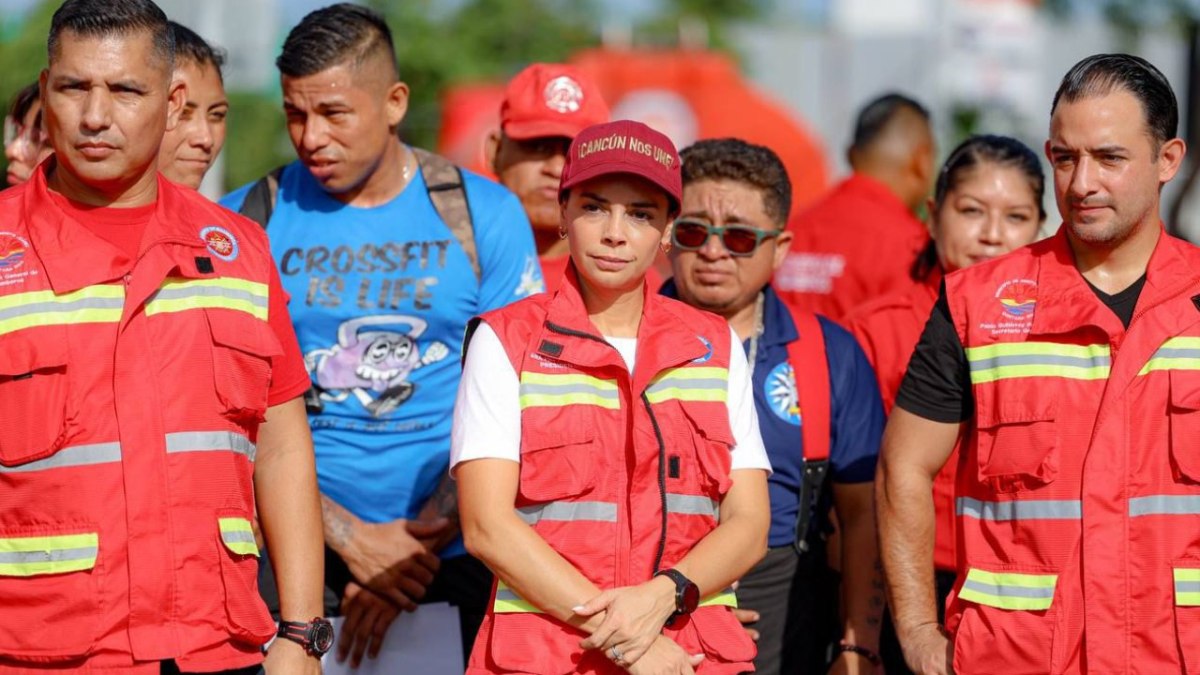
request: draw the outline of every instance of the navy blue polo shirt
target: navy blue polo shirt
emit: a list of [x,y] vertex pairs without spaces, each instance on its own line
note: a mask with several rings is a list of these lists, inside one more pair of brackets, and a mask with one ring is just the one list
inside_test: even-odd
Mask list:
[[[799,332],[787,306],[769,285],[764,289],[763,329],[753,367],[752,385],[761,434],[774,472],[768,480],[772,515],[769,542],[771,548],[793,543],[799,505],[799,493],[803,471],[803,446],[795,376],[788,358],[788,345],[799,338]],[[821,499],[823,518],[831,500],[827,497],[829,483],[860,483],[873,481],[885,420],[885,416],[875,374],[859,344],[849,332],[824,317],[819,318],[830,368],[831,412],[830,479],[826,481],[826,496]],[[668,281],[660,292],[670,297],[678,297],[674,281]],[[742,344],[749,356],[750,343],[748,339]]]

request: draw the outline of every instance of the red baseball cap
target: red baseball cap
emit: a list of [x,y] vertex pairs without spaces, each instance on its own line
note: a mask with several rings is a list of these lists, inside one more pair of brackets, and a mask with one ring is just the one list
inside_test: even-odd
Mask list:
[[640,122],[629,120],[622,120],[592,126],[580,132],[572,142],[562,172],[560,182],[560,194],[574,186],[591,179],[608,174],[626,174],[638,176],[651,182],[667,193],[677,208],[682,199],[681,163],[677,150],[668,137]]
[[501,130],[510,138],[521,140],[551,136],[573,138],[581,131],[589,126],[608,121],[609,109],[592,80],[573,67],[559,64],[535,63],[525,68],[508,83],[500,110]]

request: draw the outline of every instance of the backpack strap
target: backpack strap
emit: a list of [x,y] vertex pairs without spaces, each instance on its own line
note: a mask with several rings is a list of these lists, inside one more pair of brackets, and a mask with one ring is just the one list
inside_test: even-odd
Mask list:
[[446,158],[419,148],[411,148],[420,166],[430,200],[438,214],[451,231],[467,256],[477,281],[481,281],[481,273],[473,230],[473,224],[461,170]]
[[816,314],[804,311],[793,311],[792,315],[799,333],[800,338],[788,345],[788,355],[795,377],[801,414],[801,430],[804,459],[804,469],[800,489],[800,501],[794,543],[797,552],[803,554],[809,550],[808,534],[812,516],[819,500],[825,480],[829,472],[831,421],[831,393],[829,367],[823,332]]
[[279,181],[285,167],[281,166],[276,168],[258,181],[250,188],[239,210],[240,214],[247,217],[256,222],[265,230],[273,213],[277,197]]

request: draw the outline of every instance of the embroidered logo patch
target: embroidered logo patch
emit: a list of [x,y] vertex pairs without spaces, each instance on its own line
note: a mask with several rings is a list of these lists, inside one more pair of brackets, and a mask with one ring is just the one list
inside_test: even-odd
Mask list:
[[560,113],[572,113],[578,111],[582,104],[584,95],[581,86],[573,79],[567,76],[560,76],[550,81],[543,90],[544,104],[550,109]]
[[0,232],[0,272],[14,272],[20,269],[24,264],[29,245],[28,241],[18,235],[7,232]]
[[239,253],[239,245],[234,235],[224,228],[215,225],[203,228],[200,232],[200,237],[206,244],[208,250],[219,259],[229,262],[235,260]]
[[764,393],[774,414],[788,424],[799,426],[801,422],[798,394],[794,370],[789,362],[784,361],[773,368],[764,381]]
[[998,289],[996,295],[1004,313],[1011,318],[1019,319],[1027,317],[1033,313],[1036,303],[1037,286],[1034,282],[1027,280],[1011,280],[1001,285]]

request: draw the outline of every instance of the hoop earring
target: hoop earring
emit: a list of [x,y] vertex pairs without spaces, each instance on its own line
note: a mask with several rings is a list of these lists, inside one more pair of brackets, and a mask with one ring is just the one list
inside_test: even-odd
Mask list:
[[558,234],[559,235],[559,239],[566,239],[568,235],[567,229],[560,226]]

